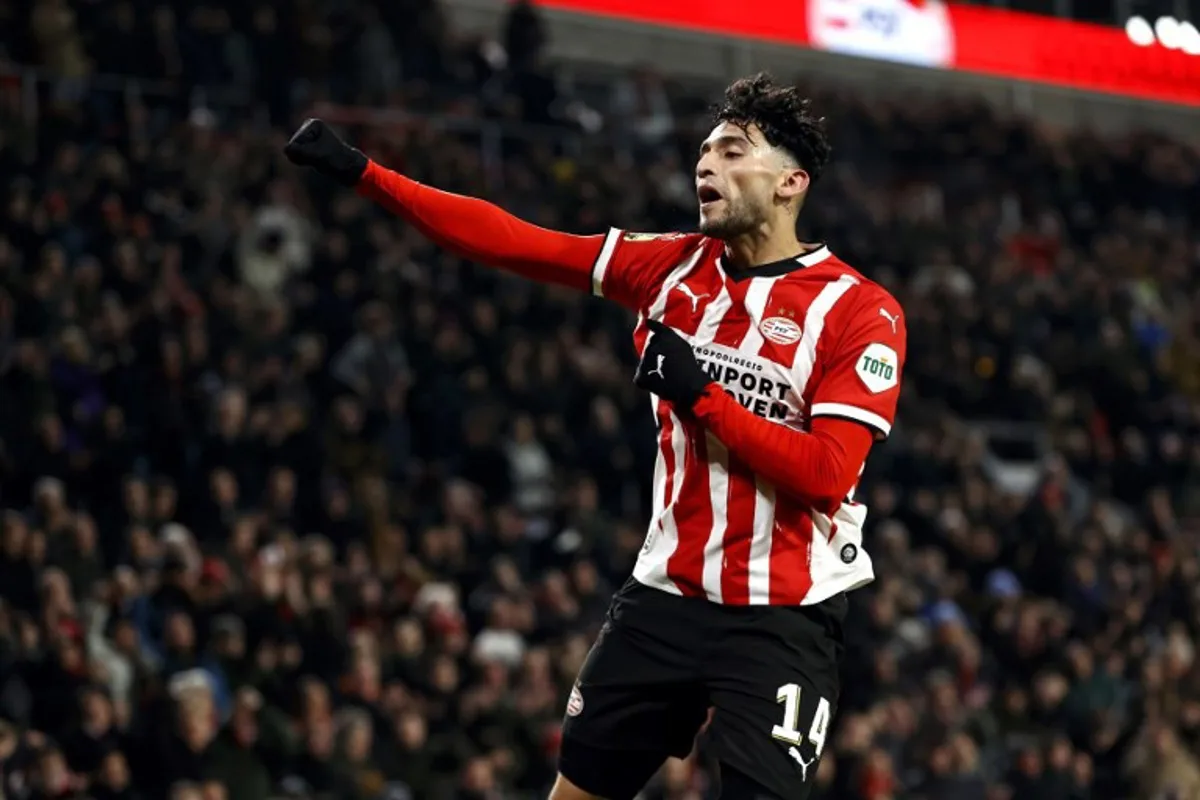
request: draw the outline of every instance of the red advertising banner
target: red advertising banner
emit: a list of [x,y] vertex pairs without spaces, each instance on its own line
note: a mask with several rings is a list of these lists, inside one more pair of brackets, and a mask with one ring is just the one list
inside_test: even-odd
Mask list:
[[1136,46],[1121,29],[962,5],[952,5],[950,14],[956,37],[956,69],[1187,105],[1200,105],[1200,57],[1156,45]]
[[919,65],[946,68],[1178,104],[1200,106],[1200,57],[1157,45],[1137,46],[1122,30],[1066,20],[930,0],[652,0],[536,0],[547,7],[728,36],[749,38]]
[[808,36],[803,11],[803,0],[745,0],[738,2],[723,0],[535,0],[535,4],[547,7],[727,36],[757,39],[786,44],[807,44]]

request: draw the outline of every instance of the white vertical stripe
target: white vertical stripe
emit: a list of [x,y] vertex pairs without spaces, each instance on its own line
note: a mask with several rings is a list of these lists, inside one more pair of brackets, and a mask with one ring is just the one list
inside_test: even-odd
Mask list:
[[[666,499],[666,482],[667,478],[666,461],[659,452],[655,462],[652,481],[652,509],[650,530],[653,531],[656,521],[662,513]],[[659,401],[656,396],[651,395],[651,407],[654,418],[658,420],[658,407]],[[661,450],[661,435],[655,436],[656,449]]]
[[726,448],[712,433],[706,433],[710,499],[712,510],[712,524],[703,554],[702,584],[709,600],[719,603],[723,601],[722,576],[724,564],[724,541],[727,528],[727,513],[729,493],[728,478],[728,453]]
[[[725,445],[710,433],[706,433],[707,461],[710,504],[712,509],[712,523],[703,553],[702,585],[709,599],[715,602],[722,602],[722,573],[724,565],[724,542],[728,524],[727,512],[729,496],[728,455]],[[724,318],[732,306],[732,301],[723,277],[718,270],[718,276],[721,280],[720,289],[715,298],[707,305],[693,340],[693,345],[700,346],[712,344]]]
[[648,310],[647,318],[661,321],[663,316],[670,291],[676,287],[693,269],[703,254],[703,246],[700,246],[692,256],[679,264],[670,272],[664,280],[658,296]]
[[[657,457],[654,475],[654,511],[651,516],[647,538],[649,545],[640,553],[634,569],[634,578],[644,585],[677,594],[682,593],[668,575],[668,563],[678,546],[679,539],[674,509],[683,481],[686,437],[679,419],[673,412],[668,412],[672,426],[671,445],[673,455],[672,484],[671,497],[666,497],[666,469],[665,460],[660,452]],[[651,403],[656,420],[661,400],[652,394]]]
[[[813,536],[809,552],[808,567],[812,583],[809,591],[835,574],[841,563],[831,548],[833,521],[828,515],[812,510],[809,515],[812,523],[812,532]],[[809,602],[807,594],[801,604]]]
[[621,235],[621,229],[611,228],[603,241],[602,248],[592,269],[591,276],[593,294],[599,297],[604,297],[603,288],[603,281]]
[[712,344],[718,331],[721,322],[732,305],[732,300],[723,281],[720,290],[705,308],[704,314],[694,336],[691,337],[693,346],[697,347]]
[[[748,571],[749,604],[767,603],[769,599],[770,581],[769,561],[773,537],[775,492],[774,487],[756,478],[754,513],[751,523]],[[767,278],[752,278],[747,291],[744,305],[750,320],[750,327],[738,348],[739,352],[753,358],[757,355],[764,342],[760,329],[774,285],[779,280],[779,276]]]
[[793,364],[797,392],[803,398],[815,362],[818,342],[823,331],[826,316],[851,287],[858,283],[857,279],[850,275],[842,275],[835,281],[828,283],[811,303],[806,313],[802,338],[797,348]]
[[[672,492],[670,497],[665,497],[666,481],[666,462],[661,452],[656,456],[655,476],[654,507],[646,537],[651,544],[640,553],[634,569],[634,576],[641,584],[676,594],[682,593],[668,575],[668,561],[678,547],[678,531],[674,510],[683,483],[687,442],[686,435],[678,416],[668,411],[672,426],[670,443],[673,455]],[[642,326],[647,318],[662,319],[669,292],[693,269],[703,252],[702,246],[689,258],[683,261],[670,272],[664,281],[659,293],[645,315],[639,315],[637,326]],[[651,395],[652,410],[657,420],[661,401],[657,396]]]
[[748,583],[750,604],[768,604],[770,599],[770,559],[775,521],[776,490],[772,484],[756,478],[756,490],[753,533],[750,546]]
[[757,355],[764,342],[760,329],[760,325],[764,317],[771,291],[778,277],[769,278],[752,278],[746,293],[744,305],[751,322],[750,327],[738,348],[739,352],[752,356]]
[[[806,313],[802,337],[796,352],[793,368],[797,392],[803,399],[816,359],[817,347],[824,328],[826,317],[836,304],[859,280],[850,275],[843,275],[825,286],[810,305]],[[813,512],[811,516],[813,537],[809,544],[808,569],[813,585],[827,579],[839,562],[831,559],[828,540],[832,523],[826,516]]]

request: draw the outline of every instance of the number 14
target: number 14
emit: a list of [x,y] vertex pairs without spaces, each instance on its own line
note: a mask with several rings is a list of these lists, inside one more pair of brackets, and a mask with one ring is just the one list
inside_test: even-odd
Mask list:
[[[798,730],[801,692],[802,687],[792,682],[779,687],[777,694],[777,702],[784,705],[783,723],[773,727],[772,734],[774,738],[793,746],[800,745],[805,736]],[[829,723],[831,718],[831,706],[826,698],[820,697],[818,704],[806,738],[813,746],[816,757],[820,757],[824,747]]]

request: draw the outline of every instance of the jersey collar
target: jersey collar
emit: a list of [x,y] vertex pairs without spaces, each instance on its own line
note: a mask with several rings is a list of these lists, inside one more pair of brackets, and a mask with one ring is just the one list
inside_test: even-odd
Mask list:
[[816,265],[831,257],[831,253],[826,244],[822,243],[795,257],[781,260],[751,268],[740,268],[731,266],[721,256],[721,265],[726,275],[734,281],[758,277],[778,277],[799,269]]

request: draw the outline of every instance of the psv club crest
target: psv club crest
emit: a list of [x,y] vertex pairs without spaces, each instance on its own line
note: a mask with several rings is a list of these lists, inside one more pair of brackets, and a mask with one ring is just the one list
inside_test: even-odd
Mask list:
[[783,346],[794,344],[801,338],[802,330],[796,321],[788,317],[780,316],[774,316],[763,320],[760,324],[759,329],[764,338],[775,344]]

